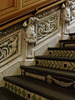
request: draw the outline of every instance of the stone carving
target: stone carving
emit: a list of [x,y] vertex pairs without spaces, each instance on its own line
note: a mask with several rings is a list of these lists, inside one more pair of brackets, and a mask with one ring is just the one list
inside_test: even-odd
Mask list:
[[10,55],[14,54],[15,53],[17,49],[17,45],[18,39],[16,36],[15,39],[11,38],[9,39],[13,41],[7,46],[12,47],[12,49],[10,49]]
[[[18,44],[20,40],[19,39],[19,35],[17,31],[17,34],[11,35],[11,36],[1,40],[0,43],[0,63],[1,63],[6,60],[8,60],[11,58],[10,57],[14,58],[12,57],[17,54],[18,56],[19,51],[19,47],[17,47],[21,44],[18,45]],[[8,58],[9,58],[9,59],[8,59]]]
[[[34,16],[35,17],[30,17],[29,20],[28,20],[23,23],[23,27],[26,27],[24,28],[25,32],[24,36],[26,48],[26,58],[29,59],[34,58],[34,55],[32,55],[32,49],[35,45],[36,42],[36,45],[38,41],[43,39],[43,41],[45,36],[46,38],[45,39],[58,32],[56,31],[59,31],[59,23],[60,13],[59,9],[58,11],[59,7],[55,8],[50,10],[49,8],[47,13],[46,11]],[[53,12],[56,11],[58,12]]]
[[75,0],[68,0],[68,6],[70,9],[71,18],[74,17],[75,17]]
[[73,4],[73,0],[68,0],[68,5],[70,8]]
[[71,13],[74,18],[75,16],[75,6],[74,4],[71,8],[71,12],[73,13]]
[[62,34],[66,34],[64,33],[68,34],[70,30],[69,30],[68,26],[69,26],[72,20],[72,23],[75,18],[75,0],[68,0],[66,7],[63,3],[62,5],[61,9],[62,8],[61,12],[62,24],[62,32],[63,30]]
[[52,82],[53,81],[57,84],[63,87],[70,87],[70,86],[75,84],[75,80],[74,82],[66,82],[60,81],[54,78],[50,75],[47,76],[47,81],[50,85]]
[[26,38],[25,36],[26,42],[31,43],[35,43],[36,41],[36,35],[35,30],[35,26],[34,25],[40,20],[36,17],[30,17],[29,20],[28,25],[26,21],[23,23],[23,26],[26,27],[27,25],[26,34]]
[[31,50],[34,46],[36,42],[36,34],[35,29],[36,23],[40,20],[36,17],[30,17],[28,21],[28,24],[26,20],[23,24],[23,26],[24,26],[26,30],[25,31],[25,37],[24,37],[26,44],[26,57],[30,59],[31,58],[33,58]]
[[2,41],[4,42],[0,44],[0,62],[7,58],[15,53],[16,53],[17,49],[17,47],[18,37],[16,36],[14,37],[8,39],[10,40],[7,39],[6,41]]
[[61,29],[63,29],[63,33],[68,33],[68,32],[67,28],[69,23],[71,20],[70,14],[67,7],[66,8],[65,4],[62,4],[61,8],[62,8],[61,18],[62,20],[62,24],[63,28]]
[[39,20],[41,21],[37,23],[36,28],[37,37],[37,41],[47,36],[57,30],[58,26],[58,14],[56,13],[52,14],[54,15],[50,15],[41,20]]
[[64,3],[63,5],[62,3],[62,12],[61,16],[63,20],[63,21],[68,22],[70,22],[70,16],[67,8]]
[[42,24],[39,24],[40,27],[39,30],[38,30],[40,35],[42,35],[42,33],[48,33],[52,31],[54,27],[55,26],[51,27],[50,23],[50,19],[45,20]]

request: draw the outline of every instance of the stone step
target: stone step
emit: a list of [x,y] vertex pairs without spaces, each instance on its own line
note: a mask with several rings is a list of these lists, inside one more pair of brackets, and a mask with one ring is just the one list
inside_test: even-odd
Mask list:
[[[51,77],[50,81],[55,84],[59,85],[63,87],[74,88],[75,82],[74,84],[75,80],[75,72],[66,71],[60,70],[56,70],[58,69],[54,70],[56,69],[44,68],[40,66],[21,66],[21,75],[24,76],[30,77],[36,79],[41,80],[45,82],[50,83],[48,81],[48,77]],[[57,84],[55,80],[59,81],[59,84]],[[74,83],[72,84],[70,86],[70,83]],[[61,84],[62,81],[63,84]],[[66,87],[65,85],[66,83]]]
[[53,57],[68,57],[75,58],[75,47],[58,47],[54,48],[48,47],[49,55]]
[[66,40],[59,40],[60,46],[61,47],[75,47],[75,39],[70,39]]
[[25,100],[25,99],[21,97],[10,91],[4,87],[1,87],[0,90],[0,100]]
[[64,70],[71,71],[75,71],[75,58],[63,57],[55,57],[47,56],[43,55],[45,56],[37,56],[35,57],[36,61],[36,66],[41,66],[46,68],[50,68]]
[[11,90],[12,91],[16,91],[14,92],[20,95],[20,96],[24,96],[26,99],[31,100],[75,100],[75,91],[73,90],[69,90],[65,88],[63,88],[59,86],[54,85],[50,85],[42,81],[41,81],[31,78],[23,76],[7,76],[9,77],[4,77],[4,79],[6,82],[5,86],[7,86],[5,87]]

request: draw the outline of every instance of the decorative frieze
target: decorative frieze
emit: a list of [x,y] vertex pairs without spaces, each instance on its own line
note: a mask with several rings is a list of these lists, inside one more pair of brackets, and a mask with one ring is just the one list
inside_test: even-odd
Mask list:
[[37,66],[41,66],[47,68],[45,67],[50,68],[58,69],[70,71],[75,71],[75,62],[63,61],[49,60],[40,59],[36,59],[37,65]]
[[20,51],[21,46],[20,48],[21,44],[21,31],[18,31],[10,35],[8,35],[8,36],[1,39],[0,42],[0,67],[8,62],[16,57],[20,55],[20,53],[21,49]]
[[70,57],[75,58],[75,50],[50,50],[49,52],[51,56],[56,57]]

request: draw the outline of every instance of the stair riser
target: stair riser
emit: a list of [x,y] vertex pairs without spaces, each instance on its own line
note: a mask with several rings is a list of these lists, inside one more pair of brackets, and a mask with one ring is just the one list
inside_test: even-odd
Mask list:
[[[74,79],[68,78],[67,76],[63,76],[55,74],[54,75],[49,73],[50,74],[46,73],[40,72],[39,71],[35,71],[35,74],[33,69],[33,73],[32,71],[30,72],[29,70],[29,73],[27,69],[27,71],[24,69],[22,69],[22,73],[21,71],[22,76],[30,77],[36,79],[41,80],[48,83],[48,84],[52,83],[50,84],[56,84],[60,86],[64,87],[68,88],[66,87],[72,88],[70,87],[75,88],[73,87],[72,86],[74,82]],[[37,72],[39,73],[36,73]],[[41,73],[41,76],[40,74]]]
[[64,70],[71,71],[75,71],[75,62],[63,61],[51,60],[37,59],[36,60],[36,66],[39,66],[51,68]]
[[70,57],[74,58],[75,56],[75,50],[49,50],[49,54],[54,57]]
[[[18,87],[18,86],[8,82],[5,82],[6,85],[5,88],[9,89],[9,90],[18,95],[26,99],[27,100],[50,100],[37,94],[27,90],[20,87]],[[14,97],[13,96],[13,98],[14,98]]]
[[43,76],[42,72],[40,76],[40,73],[36,73],[35,71],[35,74],[33,70],[33,72],[27,71],[23,69],[21,71],[21,75],[24,76],[30,77],[36,79],[40,80],[45,81],[45,76],[46,78],[45,73]]
[[60,43],[60,47],[75,47],[75,43],[70,43],[72,42],[68,43],[62,43],[64,42]]

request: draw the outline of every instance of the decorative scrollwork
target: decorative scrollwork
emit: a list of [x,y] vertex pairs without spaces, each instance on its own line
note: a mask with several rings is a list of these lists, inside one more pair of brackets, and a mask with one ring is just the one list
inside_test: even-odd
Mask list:
[[37,41],[45,37],[50,34],[56,30],[57,30],[57,25],[58,21],[57,23],[58,19],[58,15],[54,13],[52,16],[47,16],[49,17],[45,18],[44,19],[37,23],[36,28],[37,37]]
[[18,40],[18,35],[15,35],[15,36],[8,38],[5,40],[1,42],[0,43],[0,62],[1,62],[11,56],[17,52]]

